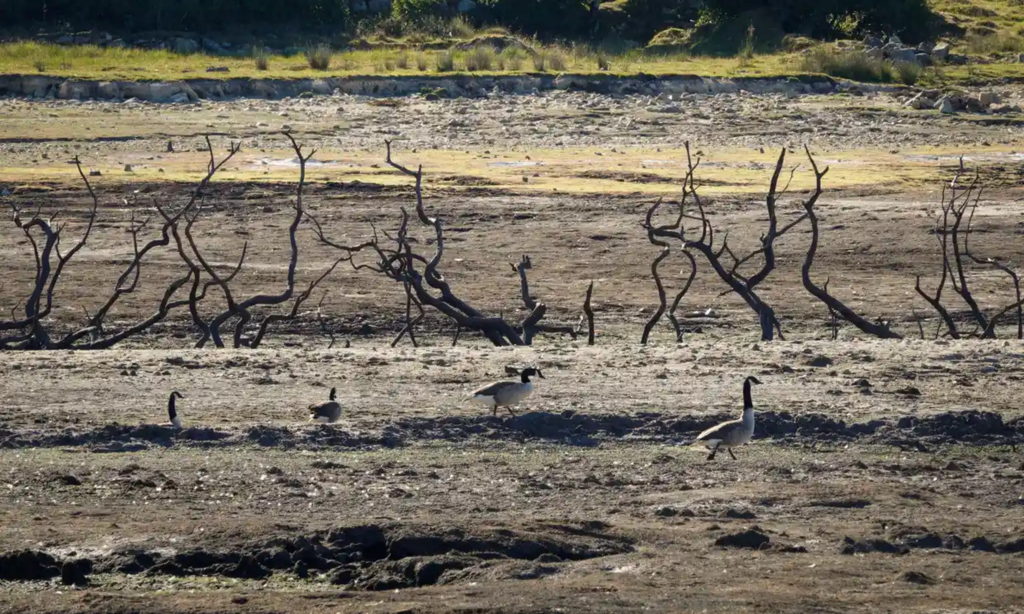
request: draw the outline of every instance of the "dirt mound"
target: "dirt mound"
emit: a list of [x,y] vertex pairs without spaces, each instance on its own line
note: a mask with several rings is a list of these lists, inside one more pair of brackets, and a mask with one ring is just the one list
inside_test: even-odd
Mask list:
[[[512,417],[470,416],[408,417],[381,425],[378,430],[352,431],[339,424],[296,427],[261,425],[238,429],[189,428],[180,430],[156,425],[131,426],[109,425],[87,430],[0,430],[0,448],[57,447],[88,447],[96,451],[120,452],[172,446],[215,447],[247,445],[282,448],[360,450],[441,441],[459,442],[482,441],[545,442],[587,447],[610,441],[631,441],[688,443],[698,432],[721,421],[736,417],[728,413],[705,416],[674,416],[652,412],[627,415],[611,414],[584,414],[569,410],[561,412],[531,412]],[[919,446],[926,444],[991,444],[1014,445],[1024,442],[1024,418],[1005,423],[998,413],[971,410],[942,413],[920,418],[907,415],[894,422],[879,420],[850,424],[820,413],[765,412],[757,414],[755,438],[789,441],[845,441],[866,438],[874,443]]]
[[536,577],[557,571],[560,564],[632,551],[630,540],[607,533],[607,526],[584,525],[547,525],[530,531],[494,530],[469,530],[458,527],[391,525],[369,525],[344,527],[317,534],[275,538],[266,542],[241,544],[221,550],[194,549],[166,554],[135,549],[116,551],[95,561],[83,559],[62,564],[45,552],[23,551],[0,556],[0,579],[31,580],[51,578],[64,573],[69,584],[85,584],[93,569],[99,573],[224,577],[246,579],[264,579],[276,571],[289,572],[303,578],[318,572],[332,583],[360,590],[382,590],[468,581],[481,576],[512,578]]

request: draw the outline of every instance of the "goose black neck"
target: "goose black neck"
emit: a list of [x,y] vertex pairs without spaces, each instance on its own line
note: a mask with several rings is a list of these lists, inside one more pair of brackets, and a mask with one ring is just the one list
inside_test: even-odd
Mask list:
[[530,379],[529,381],[530,375],[526,372],[525,371],[521,373],[521,379],[522,383],[529,383]]
[[168,412],[170,420],[173,421],[176,417],[176,407],[175,405],[176,401],[176,397],[174,393],[172,393],[169,398],[168,403]]
[[330,392],[329,399],[329,400],[333,401],[336,400],[336,388],[332,388]]
[[744,383],[744,387],[743,391],[744,397],[744,410],[753,408],[751,393],[751,382],[748,378]]

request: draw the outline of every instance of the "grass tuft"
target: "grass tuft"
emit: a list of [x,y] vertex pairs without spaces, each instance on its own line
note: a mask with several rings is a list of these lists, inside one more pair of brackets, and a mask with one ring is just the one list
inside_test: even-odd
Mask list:
[[331,64],[332,52],[329,46],[321,44],[306,49],[305,53],[305,57],[310,68],[324,71],[329,69]]

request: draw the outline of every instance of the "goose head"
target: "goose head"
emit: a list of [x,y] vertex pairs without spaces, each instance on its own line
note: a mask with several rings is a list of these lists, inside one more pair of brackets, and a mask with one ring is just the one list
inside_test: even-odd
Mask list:
[[329,398],[329,400],[333,401],[336,400],[336,388],[332,387],[330,391]]
[[529,378],[535,375],[543,379],[546,379],[540,370],[532,367],[524,369],[521,373],[522,382],[527,383],[529,382]]

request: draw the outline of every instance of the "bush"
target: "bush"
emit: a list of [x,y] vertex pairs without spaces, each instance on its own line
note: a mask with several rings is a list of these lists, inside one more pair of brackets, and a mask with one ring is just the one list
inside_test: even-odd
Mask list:
[[447,17],[451,15],[451,11],[447,0],[392,0],[392,15],[396,18],[414,22],[430,17]]
[[500,56],[508,70],[515,71],[521,70],[523,64],[528,54],[524,51],[516,47],[507,47],[501,52]]
[[14,26],[20,23],[44,23],[88,27],[95,26],[128,31],[161,30],[207,31],[224,28],[224,24],[241,25],[263,24],[303,26],[323,31],[335,31],[347,29],[350,25],[349,0],[65,0],[0,0],[0,22],[7,26]]
[[329,46],[321,44],[306,49],[305,55],[308,65],[315,70],[327,70],[330,66],[332,54],[332,50]]
[[257,69],[263,71],[269,69],[269,52],[264,47],[253,47],[251,55]]
[[478,0],[476,12],[481,22],[501,24],[511,29],[542,36],[578,37],[592,34],[596,21],[596,15],[591,15],[589,8],[590,3],[579,0]]
[[929,10],[927,0],[704,0],[707,10],[719,12],[724,19],[719,21],[728,21],[748,11],[764,11],[777,21],[784,32],[801,34],[819,38],[860,35],[866,31],[889,31],[896,32],[907,41],[917,41],[929,36],[937,24],[937,17]]
[[873,58],[861,51],[845,51],[839,52],[831,48],[822,46],[815,49],[803,59],[802,69],[810,71],[823,73],[832,76],[864,82],[890,82],[895,80],[895,67],[886,60]]
[[454,71],[455,63],[454,53],[450,50],[447,50],[440,53],[436,56],[436,68],[438,72],[450,72]]
[[470,71],[486,71],[491,70],[496,58],[496,54],[493,48],[489,46],[476,46],[469,50],[465,57],[466,68]]
[[913,62],[895,62],[894,67],[898,80],[906,85],[913,85],[919,80],[923,70],[922,66]]

